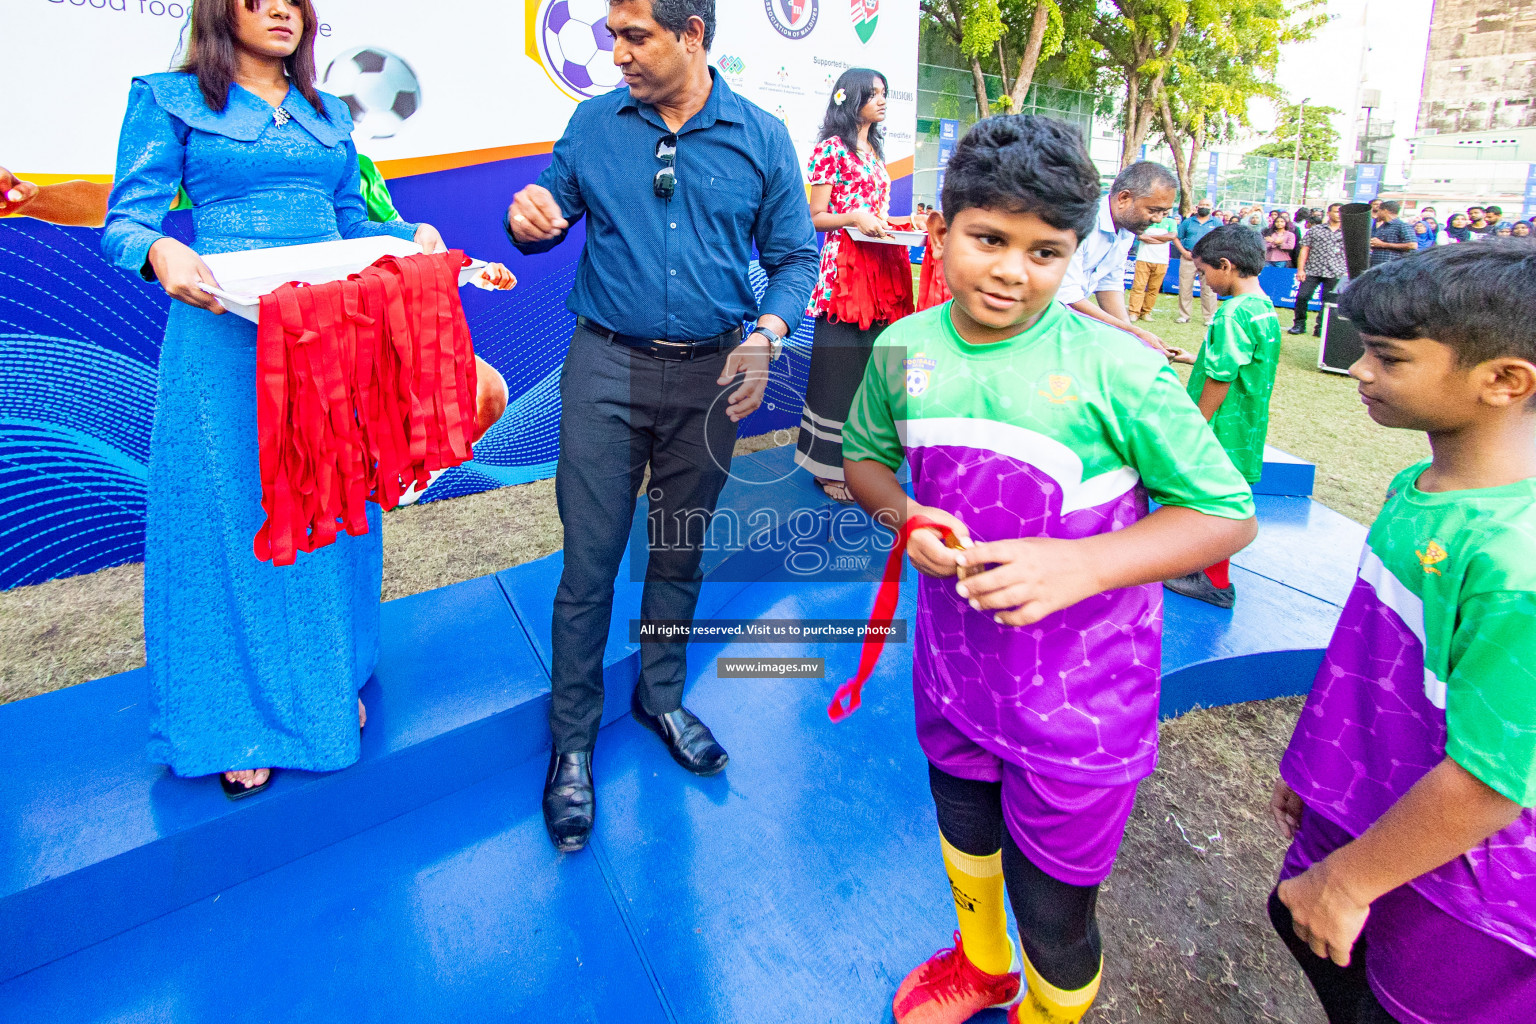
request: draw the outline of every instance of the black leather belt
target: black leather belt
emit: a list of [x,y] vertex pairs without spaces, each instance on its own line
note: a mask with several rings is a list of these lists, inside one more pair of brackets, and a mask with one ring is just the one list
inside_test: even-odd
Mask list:
[[660,359],[674,361],[687,361],[714,355],[726,350],[742,340],[742,328],[737,328],[714,337],[697,341],[675,342],[662,339],[650,339],[618,333],[582,316],[578,316],[578,324],[585,329],[609,341]]

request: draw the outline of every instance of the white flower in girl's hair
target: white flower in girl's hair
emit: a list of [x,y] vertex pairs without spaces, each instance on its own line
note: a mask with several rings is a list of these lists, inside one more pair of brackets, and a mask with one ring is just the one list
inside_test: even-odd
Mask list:
[[846,91],[843,89],[838,89],[832,98],[834,105],[841,107],[845,103],[847,98]]

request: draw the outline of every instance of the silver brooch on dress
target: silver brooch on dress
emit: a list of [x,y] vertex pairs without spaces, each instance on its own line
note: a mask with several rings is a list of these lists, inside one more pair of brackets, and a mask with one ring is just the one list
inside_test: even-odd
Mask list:
[[276,126],[283,126],[291,120],[291,116],[283,107],[279,106],[273,111],[273,119]]

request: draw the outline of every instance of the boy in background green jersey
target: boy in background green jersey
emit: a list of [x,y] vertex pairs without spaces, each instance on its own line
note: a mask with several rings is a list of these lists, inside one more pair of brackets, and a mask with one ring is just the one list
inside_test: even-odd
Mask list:
[[[1235,224],[1217,228],[1200,239],[1191,254],[1206,284],[1225,300],[1217,309],[1191,375],[1187,389],[1236,467],[1250,484],[1257,483],[1262,473],[1270,403],[1281,345],[1280,325],[1273,304],[1259,284],[1259,272],[1265,267],[1263,241],[1249,227]],[[1176,592],[1229,610],[1236,601],[1227,559],[1205,569],[1169,581],[1164,585]]]
[[1350,370],[1372,419],[1383,426],[1427,432],[1433,459],[1399,473],[1367,538],[1360,570],[1281,765],[1271,810],[1291,846],[1269,907],[1272,922],[1307,974],[1333,1024],[1515,1024],[1536,1018],[1536,611],[1536,325],[1536,248],[1515,239],[1437,248],[1369,270],[1344,293],[1339,310],[1360,330],[1365,352]]

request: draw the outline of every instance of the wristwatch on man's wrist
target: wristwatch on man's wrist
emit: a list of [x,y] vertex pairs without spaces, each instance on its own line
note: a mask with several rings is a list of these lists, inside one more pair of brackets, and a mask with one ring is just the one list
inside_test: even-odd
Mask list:
[[770,349],[770,362],[777,360],[782,353],[786,336],[758,322],[747,337],[758,334],[762,335],[769,341]]

